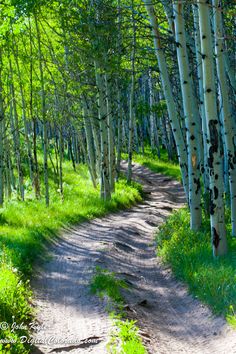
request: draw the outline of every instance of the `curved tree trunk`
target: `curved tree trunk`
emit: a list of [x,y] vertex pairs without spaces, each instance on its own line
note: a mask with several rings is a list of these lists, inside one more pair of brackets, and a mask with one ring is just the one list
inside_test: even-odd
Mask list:
[[180,124],[176,110],[174,99],[172,91],[165,58],[163,50],[161,45],[161,41],[159,32],[157,19],[155,13],[151,0],[143,0],[145,4],[146,9],[148,13],[153,34],[154,40],[155,51],[157,58],[160,71],[162,86],[167,105],[168,112],[172,129],[175,139],[178,155],[183,183],[184,188],[187,200],[189,195],[188,172],[187,151],[183,136],[183,132],[181,130]]

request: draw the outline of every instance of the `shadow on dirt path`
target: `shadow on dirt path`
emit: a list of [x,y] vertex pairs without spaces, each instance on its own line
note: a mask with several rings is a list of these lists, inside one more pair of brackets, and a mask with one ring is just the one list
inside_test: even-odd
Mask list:
[[[96,297],[89,294],[89,284],[95,267],[99,265],[117,273],[130,284],[130,290],[126,290],[124,294],[127,304],[127,310],[130,317],[138,320],[142,338],[149,352],[153,354],[185,353],[190,354],[221,354],[225,353],[230,354],[236,353],[236,332],[229,328],[222,317],[215,318],[208,309],[187,293],[186,287],[172,277],[170,270],[163,268],[155,254],[154,232],[157,228],[173,210],[183,206],[185,201],[183,190],[179,183],[167,177],[153,173],[146,168],[135,164],[133,168],[135,177],[143,186],[146,197],[144,202],[128,210],[114,214],[82,224],[65,232],[52,249],[52,259],[46,263],[33,282],[33,286],[36,296],[35,304],[39,311],[38,318],[41,328],[35,336],[35,340],[42,343],[35,346],[43,353],[83,353],[106,354],[106,346],[112,327],[112,323],[105,310],[105,304]],[[127,164],[123,163],[124,169]]]

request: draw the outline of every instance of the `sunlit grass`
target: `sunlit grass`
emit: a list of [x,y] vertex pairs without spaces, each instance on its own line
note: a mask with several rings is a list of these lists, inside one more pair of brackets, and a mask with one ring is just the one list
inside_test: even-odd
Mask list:
[[117,331],[113,333],[110,343],[108,345],[108,352],[112,354],[148,354],[145,348],[139,335],[139,330],[136,325],[136,321],[127,319],[126,320],[118,319],[115,322],[117,329]]
[[[236,324],[236,319],[234,311],[236,308],[236,239],[229,238],[229,251],[227,256],[216,259],[213,259],[210,233],[209,220],[205,217],[201,231],[197,232],[191,231],[189,227],[190,217],[188,209],[183,209],[174,213],[160,229],[157,235],[158,254],[164,261],[171,265],[173,271],[176,277],[186,282],[191,292],[201,301],[210,306],[214,313],[224,315],[231,324]],[[229,230],[230,223],[226,224]]]
[[96,267],[96,270],[94,275],[91,281],[90,288],[92,294],[95,294],[102,298],[107,295],[111,301],[116,304],[119,304],[123,302],[123,298],[120,290],[123,288],[127,288],[127,284],[122,280],[118,279],[114,273],[100,267]]
[[[169,161],[168,158],[167,153],[165,150],[161,151],[161,158],[159,158],[156,154],[151,151],[150,147],[146,146],[144,154],[140,154],[134,153],[133,158],[134,162],[136,162],[148,168],[152,171],[158,173],[160,173],[164,175],[172,177],[177,180],[181,182],[181,174],[179,165],[177,162]],[[126,159],[128,158],[128,154],[122,154],[123,158]]]
[[[40,257],[44,257],[47,243],[54,238],[62,227],[82,222],[96,217],[100,217],[109,212],[114,212],[119,209],[129,207],[134,203],[141,200],[140,191],[140,186],[136,183],[129,185],[122,178],[116,185],[116,191],[109,202],[105,202],[100,199],[99,188],[94,189],[90,180],[87,168],[83,165],[78,166],[75,172],[69,163],[65,161],[64,166],[64,201],[63,201],[50,172],[50,206],[46,209],[44,199],[38,200],[33,199],[31,188],[26,189],[26,202],[18,201],[16,197],[5,204],[4,208],[0,209],[0,322],[5,321],[10,324],[13,320],[11,316],[15,316],[15,321],[19,323],[23,322],[27,323],[31,320],[32,310],[28,301],[31,297],[31,290],[26,280],[31,276],[34,262]],[[0,347],[0,352],[19,353],[25,353],[28,351],[19,343],[10,346],[10,349],[4,346]],[[9,339],[21,335],[21,331],[16,331],[14,334],[9,331],[0,331],[0,339],[7,338]]]
[[90,287],[92,293],[97,295],[103,298],[103,297],[107,296],[111,303],[107,308],[111,315],[114,320],[115,330],[112,332],[110,340],[107,346],[108,353],[115,354],[146,354],[147,352],[145,348],[139,335],[139,330],[134,320],[125,319],[125,311],[123,311],[124,299],[122,295],[121,290],[122,289],[128,288],[127,283],[121,279],[116,277],[115,273],[111,272],[108,270],[98,267],[97,267],[94,275],[91,281]]

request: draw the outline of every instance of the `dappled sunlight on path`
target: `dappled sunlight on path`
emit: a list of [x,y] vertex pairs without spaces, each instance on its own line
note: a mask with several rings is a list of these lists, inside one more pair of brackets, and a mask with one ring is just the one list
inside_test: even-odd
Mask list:
[[[209,310],[188,294],[186,288],[172,277],[170,270],[162,266],[155,254],[154,231],[174,209],[182,206],[184,202],[184,193],[179,183],[167,177],[155,174],[145,168],[135,164],[134,169],[135,178],[144,185],[145,201],[128,210],[110,215],[101,219],[96,219],[88,223],[84,223],[65,232],[52,249],[52,259],[46,263],[34,281],[34,288],[36,292],[36,305],[39,309],[38,320],[44,327],[36,334],[35,339],[46,338],[55,338],[54,342],[38,345],[38,353],[60,352],[106,354],[106,346],[112,326],[112,322],[105,311],[106,301],[101,301],[95,296],[89,295],[89,282],[97,265],[115,272],[130,285],[129,290],[123,290],[127,305],[128,316],[138,320],[142,338],[149,352],[154,354],[187,353],[211,354],[236,353],[236,333],[228,327],[222,318],[214,318]],[[62,343],[56,343],[56,339],[61,339]]]

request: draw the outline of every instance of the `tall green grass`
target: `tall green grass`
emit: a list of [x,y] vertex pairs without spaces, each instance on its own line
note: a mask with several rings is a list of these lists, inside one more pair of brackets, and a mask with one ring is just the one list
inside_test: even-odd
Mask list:
[[[188,285],[190,292],[200,300],[211,308],[214,313],[225,316],[229,323],[236,327],[236,240],[228,236],[229,247],[229,251],[226,257],[214,259],[212,253],[209,218],[204,213],[202,229],[198,232],[190,231],[190,215],[188,209],[184,208],[174,213],[160,228],[156,237],[158,248],[157,247],[158,254],[164,262],[170,265],[176,277],[184,281]],[[169,162],[166,152],[162,151],[160,159],[152,153],[149,147],[146,147],[144,155],[134,155],[134,160],[155,172],[162,173],[181,181],[180,167],[175,163]],[[230,223],[230,214],[228,209],[226,214],[227,230],[229,236],[231,232]]]
[[[5,322],[11,326],[13,322],[27,324],[32,318],[32,308],[30,305],[32,294],[27,279],[31,276],[35,260],[45,255],[47,244],[51,239],[57,235],[59,230],[64,226],[74,224],[97,217],[102,216],[109,212],[128,207],[137,201],[141,200],[140,194],[141,190],[138,184],[127,185],[126,181],[122,178],[116,185],[116,191],[113,195],[111,200],[107,202],[103,202],[100,198],[99,193],[99,189],[94,189],[90,180],[87,168],[82,165],[78,166],[76,173],[68,162],[64,162],[64,202],[62,200],[54,180],[50,173],[50,195],[51,201],[50,206],[46,209],[44,200],[34,200],[30,188],[26,192],[26,202],[19,201],[15,198],[5,204],[4,208],[0,209],[0,323]],[[24,329],[11,332],[9,328],[6,330],[0,329],[0,353],[26,353],[29,351],[19,342],[19,337],[25,333]],[[13,344],[2,343],[4,338],[13,341],[17,339],[17,343]]]
[[[159,230],[156,237],[158,248],[158,254],[164,261],[170,265],[176,277],[186,282],[191,293],[204,303],[208,305],[212,310],[216,314],[225,316],[231,324],[236,324],[236,319],[233,312],[236,308],[236,240],[229,237],[229,251],[227,255],[218,259],[214,259],[212,253],[209,219],[204,217],[203,223],[201,231],[197,232],[191,231],[189,227],[190,219],[190,215],[188,209],[181,209],[169,217],[167,221]],[[230,234],[230,228],[229,215],[227,215],[227,220],[228,234]]]
[[[140,154],[134,153],[133,158],[134,162],[136,162],[150,169],[151,171],[172,177],[177,180],[181,182],[181,175],[180,168],[177,162],[178,161],[169,161],[168,158],[166,150],[162,150],[161,153],[161,158],[159,158],[156,154],[151,151],[150,147],[146,146],[144,154]],[[126,159],[128,158],[128,154],[122,154],[123,158]]]
[[148,354],[139,335],[139,329],[136,325],[136,321],[134,320],[126,319],[126,314],[124,310],[124,306],[125,302],[121,290],[122,289],[128,288],[127,283],[121,279],[117,278],[116,274],[105,269],[97,267],[91,282],[90,286],[92,294],[96,294],[101,297],[107,296],[109,301],[107,308],[111,316],[115,321],[114,323],[116,328],[111,334],[110,340],[107,346],[108,353],[113,354]]

